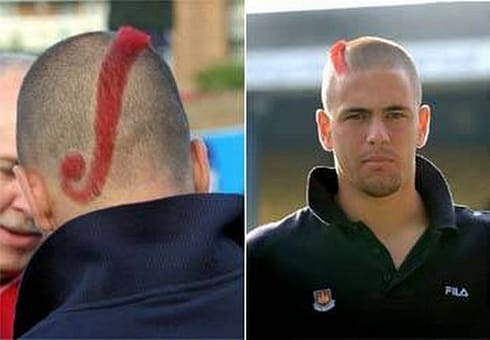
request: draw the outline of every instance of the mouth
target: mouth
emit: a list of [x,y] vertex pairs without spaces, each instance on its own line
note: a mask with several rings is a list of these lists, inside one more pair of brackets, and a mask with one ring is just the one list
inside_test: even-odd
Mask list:
[[378,170],[384,170],[391,167],[394,163],[395,162],[394,158],[388,156],[382,155],[370,155],[363,158],[361,158],[361,164],[371,169]]
[[32,227],[29,229],[21,229],[5,225],[0,224],[0,229],[2,229],[14,235],[23,236],[42,236],[42,234],[40,231],[34,230],[33,231]]
[[39,243],[42,238],[42,234],[39,232],[24,230],[18,231],[4,225],[0,225],[0,243],[5,244],[11,247],[15,248],[26,249],[34,247]]
[[361,162],[364,163],[391,163],[395,161],[391,158],[390,157],[373,155],[374,156],[369,156],[362,159]]

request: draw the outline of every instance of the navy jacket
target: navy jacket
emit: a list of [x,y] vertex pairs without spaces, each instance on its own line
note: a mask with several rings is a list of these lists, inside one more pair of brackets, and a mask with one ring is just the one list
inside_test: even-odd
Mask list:
[[236,195],[214,194],[196,194],[179,196],[152,201],[108,208],[77,217],[58,229],[40,248],[27,267],[21,284],[15,322],[15,337],[36,338],[115,338],[183,338],[243,338],[243,197]]

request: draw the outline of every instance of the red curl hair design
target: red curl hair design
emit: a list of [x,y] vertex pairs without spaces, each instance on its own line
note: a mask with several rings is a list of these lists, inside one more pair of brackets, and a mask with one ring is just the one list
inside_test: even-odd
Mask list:
[[94,120],[95,146],[88,174],[86,174],[86,181],[82,187],[73,187],[74,182],[81,182],[87,168],[85,160],[81,153],[77,151],[67,154],[60,164],[61,184],[62,190],[72,199],[80,203],[86,203],[100,195],[108,175],[114,151],[116,134],[122,103],[124,90],[127,83],[128,75],[132,65],[142,50],[150,45],[150,36],[129,26],[123,26],[118,31],[103,60],[97,83],[96,104],[96,116]]
[[330,59],[337,75],[342,75],[346,73],[347,71],[347,63],[345,58],[346,42],[345,40],[340,40],[336,42],[335,42],[330,49]]

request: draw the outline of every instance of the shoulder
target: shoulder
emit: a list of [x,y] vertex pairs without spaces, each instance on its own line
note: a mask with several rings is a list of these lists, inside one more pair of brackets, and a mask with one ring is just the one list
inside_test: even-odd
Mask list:
[[312,227],[321,223],[314,215],[309,208],[305,207],[298,210],[278,221],[257,227],[247,234],[247,250],[250,255],[256,255],[274,247],[278,244],[284,245],[288,243],[294,242]]
[[255,228],[247,234],[247,244],[252,245],[258,242],[265,242],[274,239],[286,237],[296,229],[302,224],[302,222],[309,213],[309,208],[302,208],[288,215],[281,220],[262,225]]
[[471,209],[465,206],[455,205],[454,210],[455,210],[456,222],[458,227],[462,228],[478,226],[485,228],[488,231],[490,231],[490,211],[486,211],[482,210],[480,211]]

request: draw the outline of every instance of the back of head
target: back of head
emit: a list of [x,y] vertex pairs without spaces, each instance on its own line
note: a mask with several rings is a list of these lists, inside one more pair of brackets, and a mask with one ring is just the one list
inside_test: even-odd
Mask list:
[[110,197],[123,191],[132,191],[131,186],[151,181],[167,183],[177,189],[189,185],[191,173],[189,145],[190,139],[187,119],[170,69],[152,48],[148,46],[144,34],[128,27],[115,34],[104,32],[87,33],[75,36],[58,43],[43,53],[32,66],[25,78],[19,95],[17,135],[20,162],[27,168],[34,169],[44,177],[52,194],[64,195],[79,203]]
[[406,50],[398,44],[392,41],[376,37],[361,37],[350,41],[339,41],[333,45],[330,51],[330,58],[324,69],[321,94],[324,108],[328,111],[329,106],[334,99],[334,91],[335,85],[341,77],[352,72],[358,72],[379,69],[387,70],[392,69],[405,71],[415,88],[419,106],[421,102],[422,91],[419,76],[412,58]]

